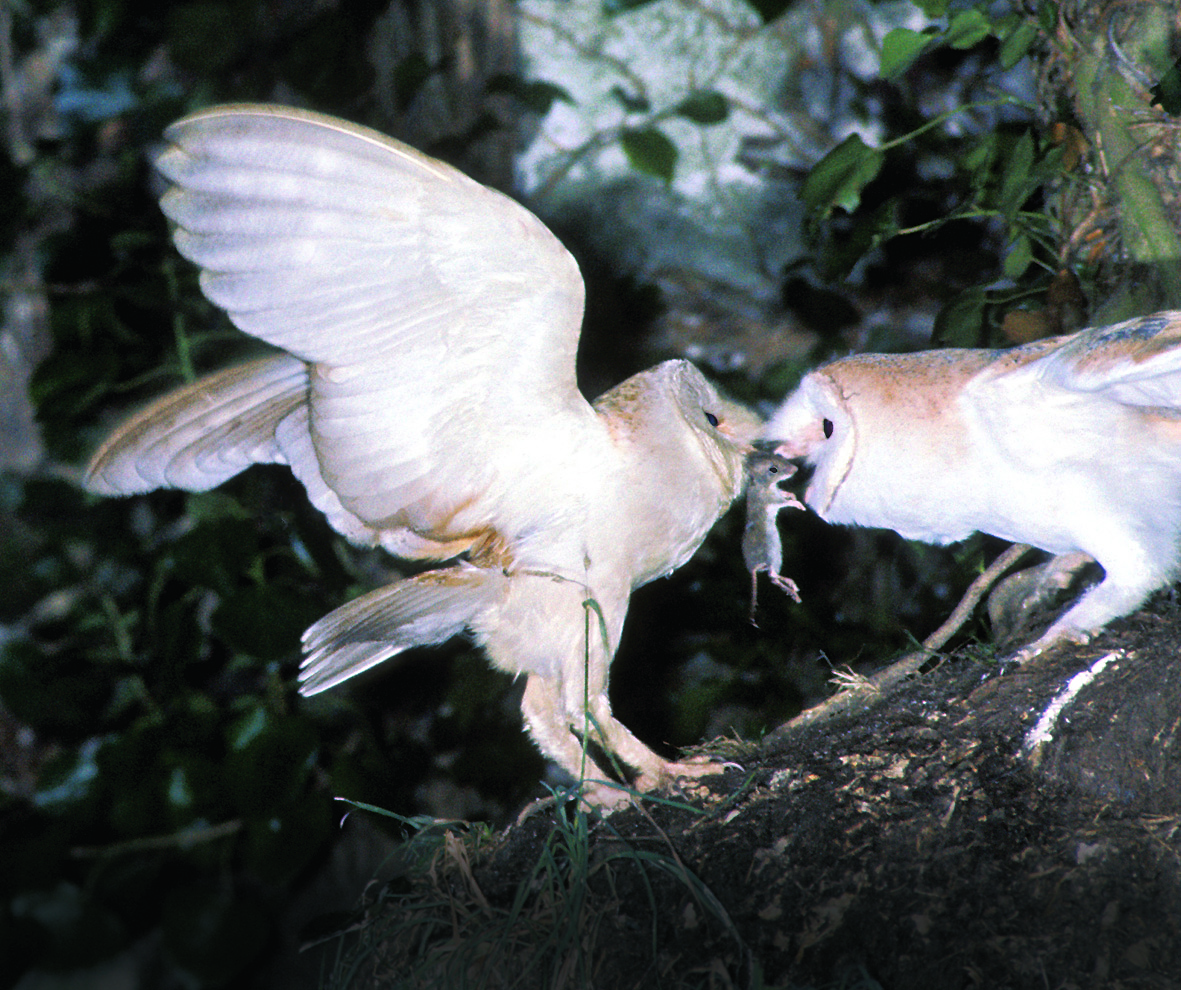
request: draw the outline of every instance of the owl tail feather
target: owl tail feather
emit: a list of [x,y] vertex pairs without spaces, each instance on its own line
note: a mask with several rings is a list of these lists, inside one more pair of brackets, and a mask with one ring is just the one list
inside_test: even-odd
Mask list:
[[507,579],[500,569],[481,568],[462,562],[454,566],[430,571],[370,592],[334,610],[307,629],[302,638],[305,657],[300,670],[300,693],[308,696],[324,691],[384,660],[413,647],[438,644],[465,630],[482,611],[496,604],[507,588]]

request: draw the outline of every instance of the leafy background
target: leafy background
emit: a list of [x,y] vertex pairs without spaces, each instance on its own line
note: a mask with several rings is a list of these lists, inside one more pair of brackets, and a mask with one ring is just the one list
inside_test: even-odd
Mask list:
[[[314,985],[333,945],[297,958],[294,949],[353,903],[400,833],[379,817],[345,813],[338,796],[411,814],[506,823],[549,773],[520,730],[516,688],[461,641],[387,666],[351,688],[299,700],[292,686],[300,631],[316,617],[388,576],[395,563],[336,538],[283,469],[254,469],[213,493],[98,500],[79,489],[80,465],[118,416],[144,399],[254,350],[197,291],[195,273],[170,247],[149,162],[167,122],[216,101],[264,100],[316,108],[391,132],[525,198],[572,246],[589,280],[589,313],[579,374],[589,395],[670,353],[694,357],[737,396],[768,411],[807,367],[837,352],[1008,344],[1177,302],[1177,9],[1165,4],[870,2],[535,0],[470,7],[367,2],[5,2],[0,8],[6,132],[0,172],[9,205],[0,222],[5,305],[0,364],[0,983],[8,987]],[[636,596],[612,683],[618,714],[654,745],[687,745],[727,732],[756,737],[822,694],[833,666],[870,667],[934,626],[993,547],[978,539],[947,552],[791,517],[785,570],[801,581],[806,605],[792,608],[764,590],[758,630],[745,624],[747,581],[737,549],[741,519],[731,512],[688,567]]]

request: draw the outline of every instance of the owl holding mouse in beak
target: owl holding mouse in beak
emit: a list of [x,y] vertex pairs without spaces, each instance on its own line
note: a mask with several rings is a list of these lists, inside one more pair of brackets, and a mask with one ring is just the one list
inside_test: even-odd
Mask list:
[[1102,566],[1105,575],[1019,655],[1030,657],[1061,641],[1085,642],[1112,620],[1136,610],[1150,594],[1181,575],[1181,311],[1164,312],[1003,350],[948,349],[898,355],[866,354],[837,359],[810,372],[770,419],[763,434],[781,456],[801,459],[814,469],[804,497],[808,506],[829,523],[893,529],[907,539],[947,545],[979,532],[1030,545],[1072,561],[1084,554]]

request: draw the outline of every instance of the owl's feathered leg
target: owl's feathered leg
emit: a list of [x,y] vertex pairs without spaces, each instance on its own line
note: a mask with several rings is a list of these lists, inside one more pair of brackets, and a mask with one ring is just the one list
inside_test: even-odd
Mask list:
[[722,772],[720,765],[706,757],[695,757],[679,761],[669,761],[659,756],[632,734],[630,730],[615,718],[611,712],[607,696],[604,692],[591,700],[591,713],[596,733],[607,749],[638,774],[632,785],[638,791],[647,791],[671,787],[680,779],[692,779]]
[[1046,617],[1059,601],[1060,597],[1074,587],[1082,571],[1096,562],[1090,555],[1080,552],[1057,555],[1044,563],[1018,571],[999,582],[988,596],[987,609],[992,628],[994,640],[1001,644],[1019,641],[1037,626],[1039,617]]
[[1133,612],[1156,590],[1166,583],[1174,575],[1148,552],[1129,543],[1121,545],[1119,552],[1099,558],[1105,570],[1104,580],[1089,590],[1050,626],[1042,636],[1018,652],[1014,658],[1020,662],[1029,659],[1060,643],[1084,644],[1112,620]]
[[693,779],[720,771],[719,765],[705,757],[674,762],[662,758],[637,738],[612,713],[604,677],[600,684],[591,665],[592,683],[585,693],[580,678],[570,678],[560,685],[550,678],[536,674],[529,674],[522,700],[522,712],[531,736],[540,749],[574,777],[584,781],[582,798],[585,805],[609,811],[624,805],[630,800],[628,791],[606,782],[612,778],[586,748],[590,743],[618,762],[621,774],[634,773],[631,789],[645,791],[672,786],[681,778]]
[[573,731],[560,688],[551,678],[531,673],[527,678],[521,705],[523,717],[530,735],[539,749],[576,779],[583,781],[582,800],[584,806],[608,811],[626,805],[630,799],[626,791],[607,783],[611,777],[594,760]]

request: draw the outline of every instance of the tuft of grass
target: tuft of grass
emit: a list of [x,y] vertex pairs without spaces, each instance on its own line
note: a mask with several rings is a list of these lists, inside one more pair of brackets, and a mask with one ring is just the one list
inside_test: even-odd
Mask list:
[[[363,911],[336,939],[338,950],[325,990],[560,990],[597,987],[659,987],[674,961],[668,951],[686,917],[695,918],[694,942],[729,946],[700,976],[700,986],[761,987],[760,971],[719,898],[686,866],[652,818],[653,834],[629,839],[605,820],[594,821],[577,805],[578,789],[555,791],[550,826],[531,851],[504,862],[509,832],[493,843],[486,832],[463,824],[395,816],[412,830],[398,853],[398,876],[380,888]],[[495,881],[502,868],[521,879],[505,885]],[[692,987],[683,971],[676,977],[676,987]],[[719,966],[727,973],[719,985]]]
[[[395,818],[407,829],[406,840],[394,855],[394,879],[381,886],[356,918],[334,936],[338,951],[325,985],[328,990],[560,990],[599,987],[657,987],[672,965],[668,948],[686,917],[694,919],[693,927],[711,926],[710,941],[727,945],[729,950],[700,971],[700,986],[739,986],[738,975],[747,974],[746,987],[762,987],[761,973],[720,899],[688,868],[641,801],[701,814],[694,806],[616,785],[631,794],[654,836],[629,840],[604,817],[593,824],[580,800],[582,782],[552,792],[550,826],[533,850],[508,858],[509,832],[494,841],[489,830],[464,823],[402,816],[371,805],[349,801],[355,808]],[[583,771],[593,766],[585,749],[592,738],[605,738],[590,711],[591,641],[597,635],[610,651],[608,629],[599,603],[590,595],[585,598]],[[502,872],[520,880],[491,886]],[[705,933],[699,930],[692,941],[699,946]],[[691,987],[680,975],[676,987]]]

